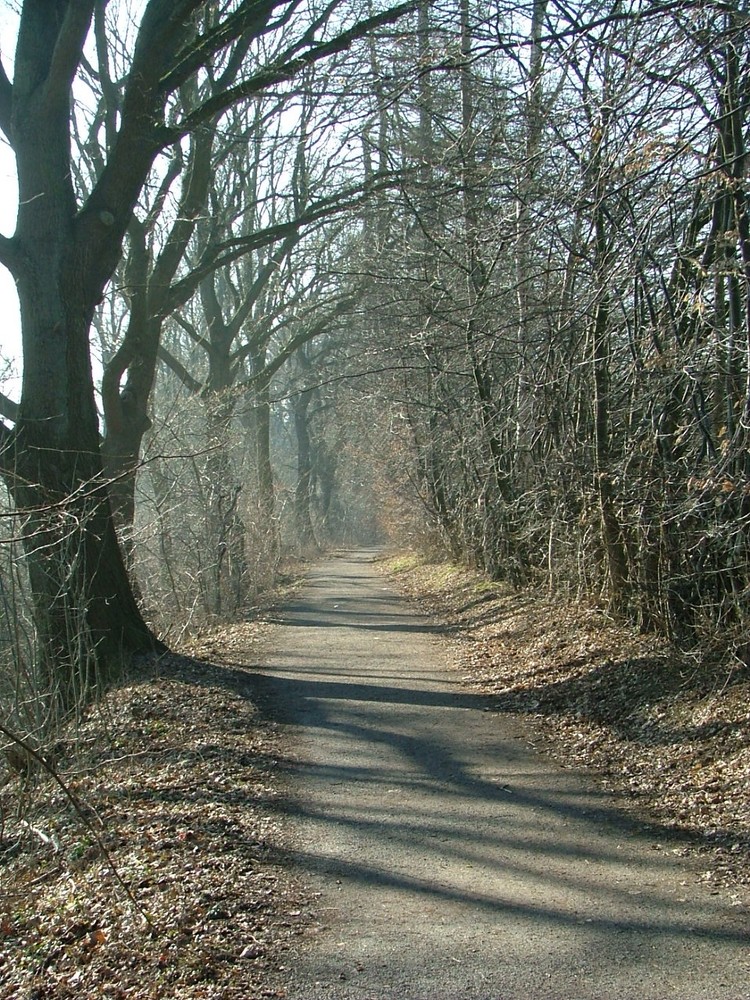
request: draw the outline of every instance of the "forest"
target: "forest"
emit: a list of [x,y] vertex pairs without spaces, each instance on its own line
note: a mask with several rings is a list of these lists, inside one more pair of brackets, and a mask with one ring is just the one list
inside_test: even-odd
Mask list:
[[[478,975],[539,976],[538,956],[575,985],[553,996],[622,996],[667,969],[648,995],[737,996],[746,984],[750,650],[750,0],[0,0],[0,205],[12,204],[16,221],[0,237],[0,262],[17,295],[21,334],[13,335],[15,303],[3,302],[0,380],[0,998],[286,998],[292,945],[333,927],[334,948],[371,939],[372,885],[398,889],[386,930],[397,943],[378,968],[401,977],[406,961],[463,975],[446,903],[447,866],[462,858],[470,875],[454,892],[470,925],[481,902],[492,930],[467,955]],[[353,852],[332,894],[357,889],[343,927],[304,878],[328,867],[319,844],[298,851],[289,831],[305,812]],[[327,749],[328,800],[299,785],[300,746],[312,731]],[[637,878],[621,865],[636,824],[646,838]],[[500,926],[519,934],[527,959],[512,962]],[[707,993],[677,974],[686,955],[709,985]],[[370,863],[350,833],[376,830]],[[356,996],[379,994],[350,962]],[[583,808],[577,785],[584,770],[594,806]],[[604,971],[587,985],[580,969],[595,958]],[[329,992],[298,995],[353,996],[341,975]],[[413,923],[400,891],[416,886]],[[434,948],[420,927],[447,933]],[[486,755],[467,766],[472,739]]]
[[5,5],[4,18],[17,27],[15,50],[1,53],[0,126],[15,158],[18,183],[17,229],[0,239],[0,260],[13,277],[20,304],[23,357],[4,357],[0,466],[4,486],[0,554],[0,689],[6,738],[23,749],[121,675],[133,657],[165,649],[204,623],[236,619],[276,579],[288,560],[339,545],[384,543],[436,549],[499,580],[593,603],[618,619],[740,668],[749,662],[750,219],[747,184],[750,18],[748,0],[529,0],[511,4],[470,0],[147,0],[26,0]]

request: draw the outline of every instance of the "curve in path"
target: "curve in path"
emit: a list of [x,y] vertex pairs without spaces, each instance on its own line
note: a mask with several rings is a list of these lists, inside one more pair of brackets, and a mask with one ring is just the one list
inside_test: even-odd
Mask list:
[[749,1000],[750,968],[746,917],[700,886],[685,862],[627,822],[609,799],[578,774],[557,767],[526,745],[520,722],[490,713],[486,699],[466,689],[450,666],[445,643],[374,570],[372,553],[350,553],[328,562],[312,574],[302,594],[280,615],[277,640],[260,684],[278,719],[285,724],[297,764],[291,777],[292,857],[304,880],[319,894],[319,927],[290,959],[289,1000],[543,1000],[667,1000]]

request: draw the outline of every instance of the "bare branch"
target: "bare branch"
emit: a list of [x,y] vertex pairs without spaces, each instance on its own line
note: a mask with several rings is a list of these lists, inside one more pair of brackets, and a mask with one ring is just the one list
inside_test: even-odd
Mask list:
[[[201,37],[182,55],[174,69],[161,80],[162,92],[166,94],[173,92],[202,67],[208,64],[213,56],[219,51],[239,39],[239,53],[246,53],[250,39],[257,37],[264,32],[273,12],[284,0],[265,0],[261,4],[256,0],[244,0],[239,9]],[[230,62],[230,79],[239,67],[234,55]]]
[[11,399],[0,390],[0,416],[11,421],[17,421],[18,415],[18,404]]
[[259,93],[276,84],[291,80],[305,68],[331,55],[348,50],[353,43],[372,31],[394,22],[417,9],[418,0],[410,0],[389,10],[365,19],[330,40],[312,46],[306,51],[291,58],[287,57],[235,86],[214,95],[203,103],[196,111],[189,115],[175,128],[166,128],[162,133],[162,142],[164,146],[174,143],[197,127],[201,123],[218,115],[242,99]]
[[162,345],[158,348],[158,358],[173,372],[189,391],[196,394],[200,392],[203,387],[203,383],[197,380],[177,358]]
[[0,723],[0,733],[10,740],[25,767],[34,764],[47,772],[63,793],[72,806],[80,821],[94,839],[105,860],[116,880],[125,893],[135,911],[139,913],[149,927],[153,930],[157,929],[151,916],[136,898],[129,884],[125,881],[99,831],[89,817],[89,811],[73,789],[61,776],[50,760],[37,750],[29,741],[4,725]]
[[209,340],[200,334],[194,324],[179,312],[175,312],[172,318],[187,334],[193,342],[204,350],[208,352],[211,346]]
[[106,0],[97,0],[94,21],[94,32],[99,70],[99,79],[102,91],[103,107],[103,114],[105,126],[106,146],[109,151],[113,146],[116,134],[116,129],[118,98],[117,90],[111,78],[105,20]]
[[150,0],[142,19],[135,50],[122,102],[121,125],[108,161],[78,218],[80,237],[89,242],[92,252],[92,265],[88,277],[93,295],[99,295],[112,270],[134,206],[155,156],[161,146],[162,129],[158,125],[165,109],[160,87],[161,76],[168,71],[192,32],[190,13],[201,4],[196,0],[169,3],[164,0]]
[[11,140],[11,119],[13,88],[1,61],[0,64],[0,127],[10,142]]
[[236,337],[266,286],[270,277],[274,273],[281,263],[291,252],[298,241],[298,235],[294,232],[284,241],[279,246],[269,257],[265,264],[261,269],[250,287],[244,294],[242,298],[242,303],[236,314],[229,325],[232,335],[232,340]]
[[378,177],[361,185],[346,189],[310,205],[304,213],[286,222],[276,224],[250,234],[207,247],[199,264],[186,276],[172,286],[169,299],[164,306],[164,317],[189,301],[203,278],[238,259],[247,253],[300,234],[301,229],[315,224],[340,212],[354,208],[375,191],[389,187],[399,175],[394,173]]
[[311,326],[295,336],[285,345],[273,360],[266,366],[261,374],[265,377],[272,377],[297,350],[325,331],[333,321],[353,307],[356,303],[358,296],[345,296],[331,314],[326,315]]
[[91,21],[95,0],[74,0],[68,4],[53,52],[46,83],[47,97],[55,101],[66,98],[81,59],[83,47]]

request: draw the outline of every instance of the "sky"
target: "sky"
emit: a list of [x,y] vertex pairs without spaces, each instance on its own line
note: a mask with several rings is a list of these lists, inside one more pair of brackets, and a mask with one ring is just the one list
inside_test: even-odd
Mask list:
[[[8,360],[15,359],[17,365],[20,352],[20,321],[17,298],[13,281],[9,273],[4,267],[0,266],[0,354]],[[17,191],[13,155],[3,139],[0,149],[0,232],[7,237],[14,233],[17,205]],[[0,365],[1,372],[4,365]],[[4,390],[8,392],[7,385]]]
[[[19,394],[20,356],[20,322],[17,298],[12,278],[6,269],[0,265],[0,374],[5,367],[2,358],[14,361],[14,377],[4,380],[0,386],[8,395],[17,399]],[[0,233],[10,237],[15,229],[17,206],[17,189],[14,157],[4,137],[0,132]],[[7,73],[12,76],[12,57],[15,46],[15,33],[16,15],[9,11],[7,3],[0,3],[0,55]]]

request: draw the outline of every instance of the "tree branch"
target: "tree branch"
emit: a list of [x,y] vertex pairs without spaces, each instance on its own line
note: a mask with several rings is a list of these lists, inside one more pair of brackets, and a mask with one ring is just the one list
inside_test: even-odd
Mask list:
[[18,245],[15,239],[0,235],[0,265],[4,266],[14,275],[16,274],[20,263],[18,251]]
[[134,908],[141,916],[152,931],[158,930],[151,916],[135,896],[129,884],[125,881],[100,833],[89,817],[90,811],[69,784],[65,781],[50,761],[26,739],[20,737],[17,733],[0,723],[0,733],[11,740],[22,763],[24,771],[33,762],[49,774],[71,804],[80,821],[95,841],[112,873]]
[[18,404],[11,399],[0,390],[0,416],[9,420],[17,421],[18,413]]
[[88,32],[94,7],[94,0],[70,0],[53,51],[46,82],[47,98],[56,101],[61,99],[68,100],[69,90],[81,59],[83,46]]
[[198,394],[203,388],[203,383],[194,378],[184,365],[161,344],[158,350],[158,357],[178,378],[191,393]]
[[[256,0],[244,0],[239,9],[195,41],[181,57],[173,70],[162,79],[161,88],[164,95],[174,91],[201,68],[206,65],[219,50],[240,38],[240,51],[246,53],[251,38],[257,37],[264,31],[275,8],[279,6],[282,0],[263,0],[262,4]],[[230,61],[238,69],[236,61],[233,57]]]
[[0,473],[6,477],[10,477],[15,473],[16,465],[16,459],[15,444],[16,440],[14,430],[10,428],[0,419]]
[[0,127],[10,142],[11,140],[11,120],[12,106],[13,88],[1,61],[0,63]]
[[188,164],[176,217],[162,250],[153,266],[149,284],[150,308],[152,315],[164,316],[164,306],[169,296],[170,286],[196,227],[199,213],[204,209],[211,177],[211,159],[213,134],[209,129],[200,130],[192,137]]
[[179,126],[162,130],[161,139],[163,147],[176,142],[205,121],[219,115],[229,107],[244,98],[255,95],[273,85],[291,80],[303,69],[329,56],[349,49],[353,43],[369,32],[392,23],[417,9],[419,0],[410,0],[389,10],[365,19],[332,39],[312,46],[308,51],[292,58],[287,58],[252,76],[236,86],[217,93],[207,100],[194,112],[183,119]]
[[132,62],[125,87],[121,108],[121,124],[108,160],[78,217],[78,236],[89,247],[91,263],[87,276],[91,297],[96,299],[114,269],[134,206],[161,144],[163,129],[159,123],[164,113],[164,101],[160,89],[160,77],[168,71],[193,30],[190,15],[199,4],[199,0],[149,0],[141,21]]
[[183,330],[194,343],[208,353],[211,346],[209,340],[200,334],[195,325],[179,312],[175,312],[171,317]]
[[117,126],[117,114],[119,101],[117,88],[112,81],[109,60],[108,44],[105,20],[106,6],[106,0],[96,0],[94,20],[94,33],[98,63],[98,73],[102,92],[103,114],[105,129],[106,147],[108,151],[112,149],[115,141]]
[[[354,208],[373,192],[380,189],[380,185],[371,181],[363,185],[358,185],[312,203],[303,214],[286,222],[276,224],[250,234],[207,247],[196,268],[172,286],[169,298],[164,306],[163,315],[168,315],[188,301],[206,276],[238,259],[245,254],[298,234],[300,229],[321,221],[345,209]],[[382,181],[382,188],[390,186],[396,174],[376,179]]]
[[289,255],[299,239],[299,234],[293,233],[271,254],[248,289],[242,297],[242,303],[229,325],[234,340],[267,285],[270,278],[276,271],[284,259]]

